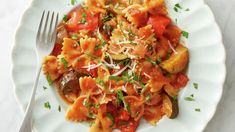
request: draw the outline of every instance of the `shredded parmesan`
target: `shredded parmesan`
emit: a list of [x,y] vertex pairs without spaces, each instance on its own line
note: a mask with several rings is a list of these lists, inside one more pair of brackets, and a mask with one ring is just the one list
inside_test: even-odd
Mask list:
[[126,68],[130,65],[126,65],[126,66],[122,68],[122,69],[117,72],[111,75],[113,76],[117,76],[121,74],[122,74],[122,72],[126,70]]
[[151,78],[151,76],[144,72],[144,75],[149,78]]
[[127,89],[126,88],[128,83],[126,83],[126,84],[122,86],[122,90],[125,92],[127,92]]
[[169,46],[175,54],[179,54],[178,53],[174,48],[168,39],[168,44]]
[[116,69],[120,69],[120,66],[119,65],[115,66],[117,65],[107,63],[104,59],[103,61],[103,65],[107,66],[107,67]]
[[102,65],[100,64],[102,63],[96,64],[94,64],[90,65],[90,61],[87,66],[83,66],[82,68],[87,69],[89,71],[93,69],[97,68]]

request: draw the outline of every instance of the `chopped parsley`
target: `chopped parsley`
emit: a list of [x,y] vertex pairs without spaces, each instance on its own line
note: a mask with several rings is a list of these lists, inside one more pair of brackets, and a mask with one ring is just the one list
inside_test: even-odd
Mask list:
[[126,125],[130,123],[126,121],[125,121],[121,121],[117,124],[122,125]]
[[64,13],[63,20],[65,22],[69,21],[68,20],[68,16],[65,14]]
[[43,86],[43,90],[49,89],[45,86]]
[[92,106],[92,103],[88,102],[88,98],[85,98],[83,101],[83,105],[87,108]]
[[187,101],[195,101],[195,99],[191,96],[183,98]]
[[106,116],[112,121],[112,125],[110,125],[111,128],[114,124],[114,118],[112,114],[108,112],[106,112]]
[[149,94],[147,94],[145,99],[146,101],[150,101],[151,97],[151,95]]
[[50,105],[49,101],[48,101],[44,103],[44,107],[47,109],[51,109],[51,105]]
[[66,59],[65,58],[61,58],[60,60],[63,64],[65,68],[68,68],[68,63]]
[[147,41],[152,39],[155,38],[155,34],[154,33],[150,35],[146,40]]
[[193,83],[193,87],[196,89],[198,89],[198,83]]
[[128,35],[132,37],[135,37],[136,36],[131,29],[128,29]]
[[113,76],[109,76],[109,79],[112,80],[119,81],[123,80],[127,80],[127,79],[123,77]]
[[52,85],[53,83],[53,82],[49,74],[47,74],[46,77],[47,80],[49,85]]
[[149,44],[148,51],[152,51],[153,50],[153,46],[151,45],[150,46]]
[[118,98],[117,102],[119,106],[122,100],[122,102],[123,102],[125,110],[126,109],[130,114],[131,110],[130,112],[130,107],[128,103],[125,102],[123,94],[121,90],[120,90],[118,91],[117,92],[117,97],[118,95],[117,100]]
[[95,79],[97,84],[99,84],[103,86],[104,85],[104,81],[100,78],[97,78]]
[[98,57],[92,54],[88,51],[86,51],[85,54],[91,58],[93,59],[97,59]]
[[[178,3],[176,4],[175,4],[174,8],[173,8],[175,12],[179,12],[179,10],[183,10],[182,6]],[[183,11],[190,11],[190,9],[188,8]]]
[[157,65],[157,63],[153,60],[150,58],[146,56],[145,55],[145,60],[153,64],[153,65]]
[[160,64],[162,61],[161,57],[158,56],[157,60],[157,64]]
[[93,121],[89,122],[89,125],[90,127],[96,122]]
[[130,63],[130,59],[129,58],[127,59],[123,60],[117,64],[121,65],[124,65],[125,66],[129,64]]
[[74,5],[76,5],[74,4],[78,1],[74,0],[71,0],[71,4]]
[[182,31],[182,35],[186,38],[188,38],[189,37],[189,33],[185,31]]
[[106,43],[101,34],[100,33],[99,28],[97,31],[97,35],[100,40],[101,40],[102,44],[103,47]]
[[103,24],[104,23],[111,20],[114,16],[112,13],[107,13],[102,19]]
[[95,108],[99,108],[100,106],[99,102],[98,104],[95,104],[94,106]]
[[58,111],[61,112],[61,107],[62,106],[58,105]]
[[201,109],[199,108],[195,108],[196,113],[197,112],[201,112]]
[[90,112],[89,111],[87,116],[90,118],[96,118],[96,115],[94,113]]
[[76,34],[72,34],[71,37],[73,40],[77,40],[78,39],[78,35]]
[[177,100],[177,96],[174,96],[172,97],[175,102]]
[[86,19],[87,15],[84,11],[82,14],[82,18],[80,22],[80,24],[85,24],[87,22]]

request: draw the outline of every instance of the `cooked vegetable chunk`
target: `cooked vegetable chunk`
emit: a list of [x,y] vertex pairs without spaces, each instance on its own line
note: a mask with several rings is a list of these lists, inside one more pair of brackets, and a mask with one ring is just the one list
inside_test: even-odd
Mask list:
[[163,69],[170,73],[175,74],[180,72],[185,69],[189,61],[189,53],[187,48],[180,44],[179,44],[177,48],[176,47],[176,52],[171,55],[170,58],[162,62],[160,65]]
[[169,96],[169,95],[164,94],[163,97],[163,105],[162,110],[166,115],[168,117],[171,119],[173,119],[177,117],[179,111],[178,104],[178,100]]

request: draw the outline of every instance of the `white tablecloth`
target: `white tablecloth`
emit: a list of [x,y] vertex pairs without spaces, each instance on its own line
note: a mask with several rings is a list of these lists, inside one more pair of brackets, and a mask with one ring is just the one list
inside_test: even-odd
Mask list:
[[[15,29],[19,21],[21,15],[24,10],[29,4],[30,0],[16,0],[12,1],[6,0],[0,0],[0,64],[0,116],[0,132],[16,132],[18,129],[23,116],[20,110],[16,100],[14,94],[13,84],[11,78],[11,58],[10,60],[11,49],[13,45],[14,35]],[[235,0],[205,0],[211,8],[215,15],[217,21],[223,33],[224,44],[226,48],[227,56],[227,63],[226,61],[227,69],[227,79],[224,88],[223,96],[218,107],[217,111],[215,115],[205,130],[205,132],[234,132],[235,130],[235,80],[235,37],[234,33],[235,29],[235,14],[234,16],[235,8]]]

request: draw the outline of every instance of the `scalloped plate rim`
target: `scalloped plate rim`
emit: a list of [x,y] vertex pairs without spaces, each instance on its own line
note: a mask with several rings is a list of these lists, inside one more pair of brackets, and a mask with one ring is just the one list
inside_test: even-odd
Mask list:
[[[206,127],[209,122],[213,117],[217,109],[217,108],[222,96],[223,90],[224,85],[226,77],[226,64],[225,66],[226,58],[226,53],[225,48],[223,43],[223,39],[221,30],[216,21],[213,13],[211,9],[205,2],[205,0],[200,0],[203,1],[203,5],[207,6],[207,7],[211,13],[213,18],[213,23],[214,23],[216,27],[219,32],[220,40],[219,44],[223,44],[222,45],[221,47],[223,51],[221,52],[224,53],[220,56],[222,56],[222,62],[224,73],[222,78],[223,78],[220,83],[221,85],[220,84],[221,89],[215,104],[215,109],[212,110],[207,121],[206,119],[204,125],[201,125],[200,131],[203,131]],[[17,87],[17,84],[15,84],[14,75],[13,71],[14,71],[16,64],[15,66],[14,58],[14,54],[16,51],[17,44],[16,39],[14,39],[14,43],[11,49],[11,64],[12,62],[11,69],[11,76],[13,84],[14,91],[14,95],[19,106],[20,106],[22,114],[24,111],[22,103],[20,102],[19,95],[18,96],[16,91]],[[34,1],[37,1],[35,0],[31,0],[28,5],[22,13],[22,15],[18,24],[15,31],[14,36],[16,36],[19,32],[19,30],[24,26],[22,26],[24,22],[25,13],[30,10]]]

